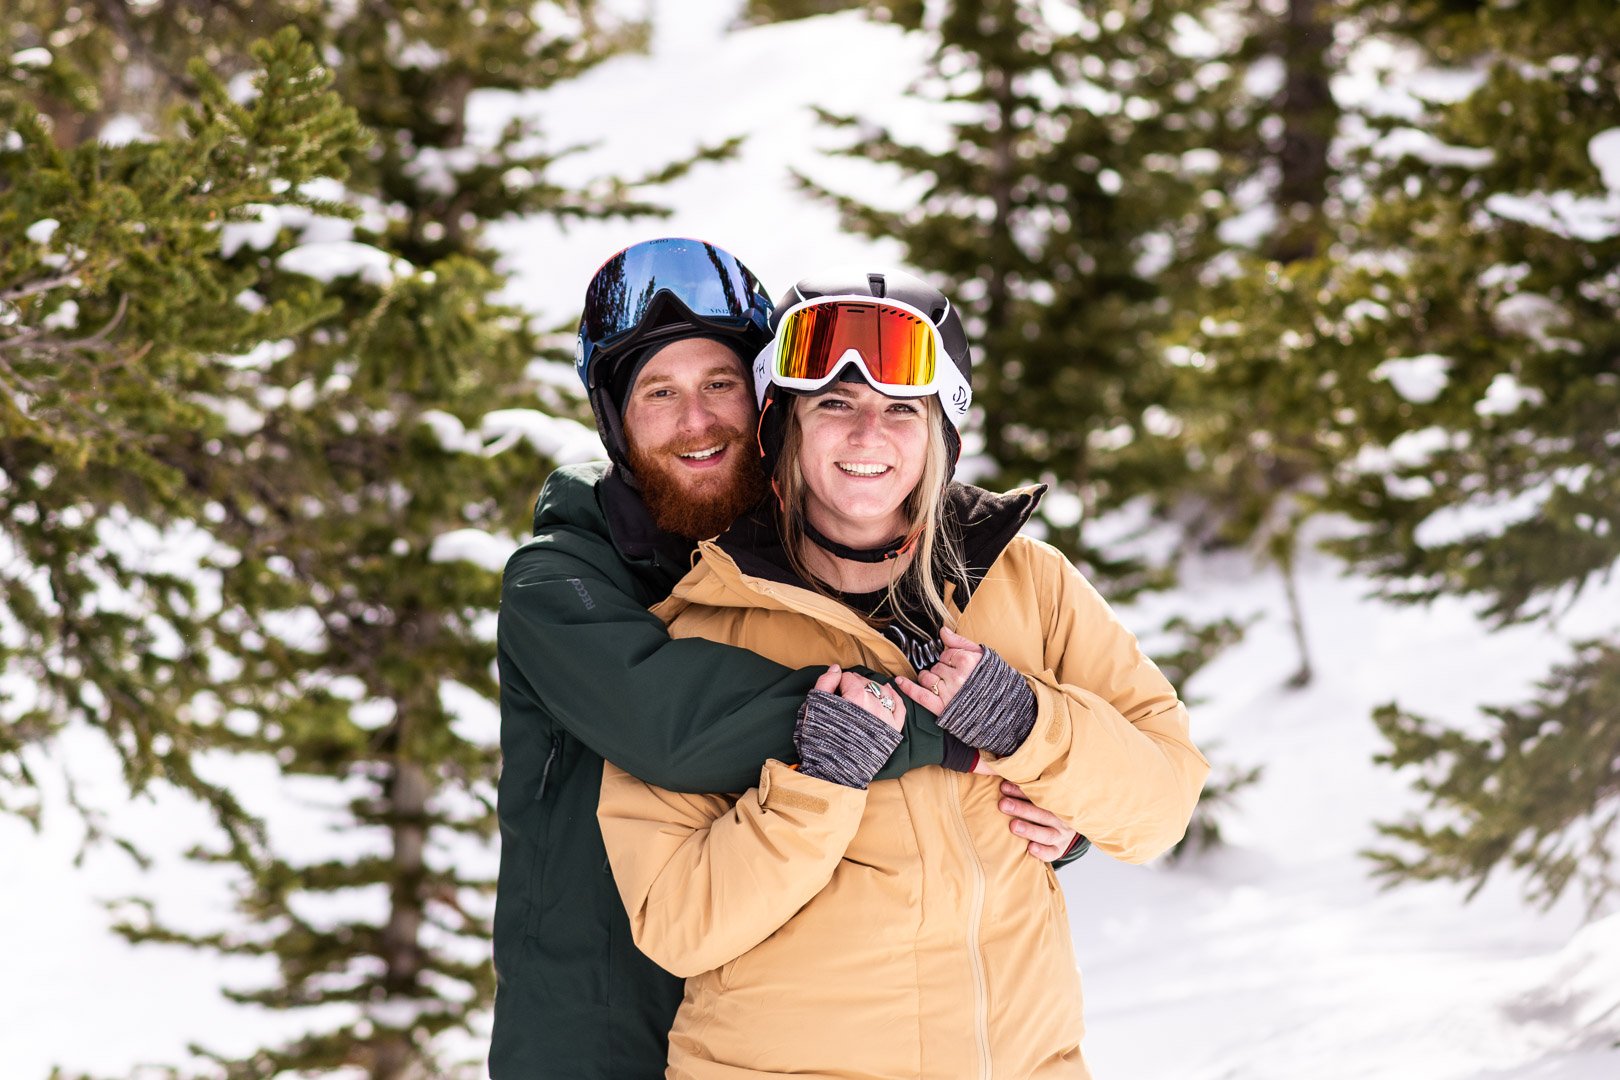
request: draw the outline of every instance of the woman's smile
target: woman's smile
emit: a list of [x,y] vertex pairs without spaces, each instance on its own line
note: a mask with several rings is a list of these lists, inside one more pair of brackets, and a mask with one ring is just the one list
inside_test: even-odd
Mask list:
[[882,476],[891,471],[891,467],[887,465],[863,462],[836,462],[837,466],[843,471],[851,476],[868,478]]

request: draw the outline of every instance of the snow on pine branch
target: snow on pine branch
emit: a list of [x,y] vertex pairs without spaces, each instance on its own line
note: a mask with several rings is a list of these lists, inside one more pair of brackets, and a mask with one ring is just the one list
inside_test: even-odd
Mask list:
[[1425,354],[1418,356],[1397,358],[1384,361],[1372,373],[1374,379],[1386,381],[1403,400],[1418,404],[1425,404],[1435,401],[1448,384],[1451,359],[1434,354]]
[[493,411],[483,416],[477,433],[469,432],[457,417],[442,410],[427,410],[418,419],[431,429],[442,447],[449,452],[477,454],[491,458],[524,440],[539,454],[560,465],[604,459],[606,455],[596,431],[568,418],[552,416],[535,409],[514,408]]
[[519,544],[514,538],[499,536],[477,528],[462,528],[443,533],[432,541],[428,555],[430,562],[441,563],[466,561],[492,572],[502,571],[508,558]]

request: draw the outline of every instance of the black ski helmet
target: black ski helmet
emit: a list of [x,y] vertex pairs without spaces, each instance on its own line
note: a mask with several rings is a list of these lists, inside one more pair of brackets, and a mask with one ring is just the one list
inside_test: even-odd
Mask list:
[[[970,388],[972,381],[972,353],[957,309],[942,292],[912,274],[900,270],[888,269],[868,271],[829,271],[803,278],[780,298],[768,322],[773,335],[778,330],[782,315],[794,306],[819,297],[849,296],[896,300],[927,315],[939,331],[948,357]],[[756,357],[753,372],[760,409],[758,436],[766,476],[773,478],[785,435],[785,395],[797,396],[801,393],[772,382],[774,337]],[[945,433],[952,471],[960,457],[961,439],[956,413],[948,407],[942,411],[945,418]]]
[[585,387],[600,436],[611,460],[630,476],[628,441],[623,428],[623,401],[641,367],[656,351],[673,342],[689,338],[708,338],[726,345],[736,352],[745,368],[769,337],[770,299],[757,278],[734,256],[715,245],[700,240],[668,237],[639,242],[616,253],[597,270],[588,286],[576,346],[576,372]]

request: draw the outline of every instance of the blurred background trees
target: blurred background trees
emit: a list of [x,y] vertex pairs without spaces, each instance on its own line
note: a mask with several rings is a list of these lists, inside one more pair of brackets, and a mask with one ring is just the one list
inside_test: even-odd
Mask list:
[[[220,1063],[230,1077],[358,1067],[378,1079],[443,1071],[434,1037],[472,1024],[493,993],[487,948],[492,877],[470,853],[493,841],[494,724],[478,722],[493,695],[493,623],[504,538],[521,536],[544,469],[585,429],[537,410],[529,368],[543,352],[526,316],[494,299],[502,281],[480,231],[507,214],[580,218],[653,212],[631,177],[573,190],[547,182],[554,151],[523,123],[493,133],[469,130],[468,98],[482,88],[544,90],[640,39],[637,24],[604,19],[586,2],[377,5],[285,3],[144,3],[11,5],[0,28],[7,141],[0,148],[0,418],[5,672],[38,680],[30,700],[8,700],[0,735],[0,797],[29,812],[30,749],[72,718],[104,730],[125,763],[132,791],[156,780],[177,783],[209,798],[226,830],[195,857],[236,867],[243,926],[175,928],[144,904],[126,908],[126,936],[276,959],[281,976],[270,985],[231,988],[233,998],[277,1010],[311,1010],[309,1035]],[[209,779],[224,755],[261,755],[288,777],[319,781],[344,851],[319,859],[271,845],[250,794]]]

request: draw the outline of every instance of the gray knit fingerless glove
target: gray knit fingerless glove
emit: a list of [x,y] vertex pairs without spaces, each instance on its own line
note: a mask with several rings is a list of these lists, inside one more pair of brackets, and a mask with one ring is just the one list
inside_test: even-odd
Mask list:
[[853,788],[866,789],[901,742],[901,733],[856,704],[836,695],[818,690],[811,690],[799,712],[794,741],[800,757],[800,773]]
[[1036,721],[1036,700],[1026,681],[987,645],[982,657],[939,719],[939,726],[968,745],[1005,757],[1015,752],[1028,736]]

